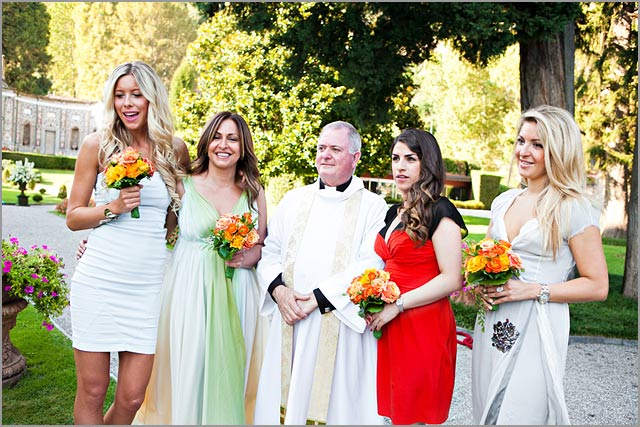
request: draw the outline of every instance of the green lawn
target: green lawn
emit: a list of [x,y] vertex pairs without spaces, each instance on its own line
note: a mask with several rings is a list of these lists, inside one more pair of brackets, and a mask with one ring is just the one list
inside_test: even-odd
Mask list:
[[[67,170],[39,169],[42,175],[42,182],[36,184],[34,190],[26,190],[25,194],[29,196],[29,204],[40,204],[53,205],[57,204],[61,201],[57,196],[61,186],[64,184],[67,188],[67,193],[70,192],[73,179],[73,171]],[[17,204],[17,196],[20,192],[17,186],[5,183],[2,183],[2,202],[8,204]],[[39,190],[43,187],[46,191],[41,202],[34,202],[32,196],[40,193]]]
[[[2,404],[2,425],[38,425],[73,424],[73,406],[76,389],[74,357],[70,341],[57,328],[49,332],[41,326],[42,319],[37,311],[31,305],[18,314],[17,323],[10,336],[14,345],[25,356],[27,363],[27,372],[14,387],[3,389]],[[106,397],[105,410],[112,403],[116,382],[112,380]]]

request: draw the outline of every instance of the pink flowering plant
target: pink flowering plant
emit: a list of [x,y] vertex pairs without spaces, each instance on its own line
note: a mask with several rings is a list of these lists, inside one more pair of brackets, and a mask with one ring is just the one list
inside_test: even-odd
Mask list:
[[35,245],[27,249],[21,246],[18,239],[14,237],[2,240],[2,281],[3,291],[11,297],[22,298],[33,304],[36,309],[44,318],[42,325],[49,330],[53,330],[52,318],[61,315],[64,309],[68,304],[68,289],[64,279],[65,275],[62,271],[64,265],[62,260],[45,245],[40,246]]

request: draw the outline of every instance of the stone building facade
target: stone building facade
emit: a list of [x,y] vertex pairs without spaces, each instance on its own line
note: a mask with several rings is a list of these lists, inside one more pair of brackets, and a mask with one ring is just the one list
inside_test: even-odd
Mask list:
[[97,129],[98,115],[101,110],[100,103],[64,98],[18,94],[3,82],[2,93],[2,147],[11,151],[30,152],[42,154],[62,155],[75,157],[84,138],[89,134]]

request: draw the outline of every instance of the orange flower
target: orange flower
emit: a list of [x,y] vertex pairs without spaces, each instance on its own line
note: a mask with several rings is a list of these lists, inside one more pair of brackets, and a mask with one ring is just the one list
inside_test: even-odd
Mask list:
[[249,249],[255,245],[258,241],[259,240],[259,236],[258,232],[254,229],[253,229],[251,230],[250,230],[243,245],[244,249]]
[[497,273],[509,270],[509,259],[506,254],[502,254],[497,257],[491,258],[487,260],[487,264],[485,270],[489,273]]
[[249,229],[246,225],[242,224],[238,227],[238,234],[239,234],[244,237],[249,233]]
[[121,159],[122,163],[127,164],[135,163],[142,156],[132,147],[126,147],[124,151],[121,156]]
[[[392,303],[397,300],[400,295],[400,291],[396,284],[390,280],[390,274],[384,270],[366,269],[362,274],[353,278],[344,295],[347,295],[353,303],[359,306],[358,316],[364,317],[369,313],[380,311],[383,307],[385,303]],[[382,332],[380,331],[374,331],[374,337],[381,338]]]
[[[259,234],[255,228],[256,224],[250,220],[252,217],[250,212],[246,212],[242,216],[235,214],[227,214],[223,215],[217,220],[214,228],[209,229],[210,234],[204,237],[205,242],[209,244],[224,260],[230,260],[239,250],[252,248],[259,240]],[[233,276],[233,268],[225,265],[225,277],[231,279]]]
[[400,291],[397,285],[393,282],[387,282],[386,285],[382,291],[381,295],[381,299],[386,303],[390,303],[394,302],[398,299],[400,295]]
[[511,268],[521,269],[522,267],[521,261],[520,257],[516,255],[510,250],[506,253],[507,255],[509,260],[509,264]]

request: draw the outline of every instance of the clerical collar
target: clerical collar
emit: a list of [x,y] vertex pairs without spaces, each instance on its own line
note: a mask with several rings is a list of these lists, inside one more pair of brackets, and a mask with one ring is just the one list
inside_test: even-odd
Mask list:
[[319,188],[322,189],[334,189],[339,192],[344,192],[349,186],[352,180],[351,176],[348,181],[335,187],[326,187],[324,183],[323,183],[321,179],[319,179]]

